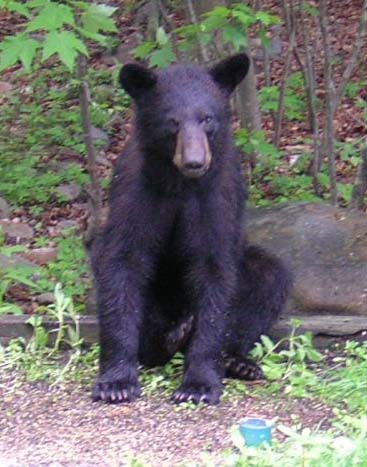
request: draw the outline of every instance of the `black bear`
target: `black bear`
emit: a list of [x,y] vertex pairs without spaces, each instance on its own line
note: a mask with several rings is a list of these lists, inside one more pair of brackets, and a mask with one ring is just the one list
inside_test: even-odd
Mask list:
[[259,336],[267,331],[282,309],[288,293],[290,281],[287,270],[278,259],[273,258],[258,247],[248,246],[242,232],[245,195],[239,155],[233,146],[230,124],[231,116],[229,99],[232,92],[245,76],[249,67],[249,58],[244,54],[237,54],[207,70],[195,65],[173,65],[164,70],[152,71],[138,64],[130,64],[123,67],[120,74],[120,84],[135,101],[136,111],[132,137],[120,157],[114,174],[109,198],[110,212],[108,220],[92,251],[92,265],[96,282],[100,332],[100,373],[93,391],[93,399],[114,403],[133,401],[140,393],[137,368],[139,363],[147,366],[164,365],[177,350],[185,353],[185,366],[182,384],[173,395],[174,402],[192,401],[213,404],[219,401],[224,376],[254,379],[261,377],[261,369],[245,357]]

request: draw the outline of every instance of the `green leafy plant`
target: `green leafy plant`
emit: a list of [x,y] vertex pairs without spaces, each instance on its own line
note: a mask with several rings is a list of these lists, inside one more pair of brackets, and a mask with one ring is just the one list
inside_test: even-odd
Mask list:
[[356,414],[359,416],[366,414],[367,396],[365,389],[365,383],[367,376],[367,342],[360,343],[355,341],[347,341],[342,354],[334,357],[332,366],[324,373],[320,386],[318,385],[318,393],[324,400],[333,405],[338,405],[342,401],[348,410],[349,415]]
[[[302,121],[305,119],[306,107],[306,102],[304,89],[304,85],[301,73],[297,72],[289,76],[286,83],[284,99],[284,115],[288,120],[297,121]],[[263,86],[258,92],[259,103],[261,110],[265,113],[272,113],[277,111],[279,98],[279,87],[275,85],[270,86]]]
[[264,131],[252,131],[242,128],[235,132],[235,144],[246,154],[251,154],[255,152],[260,155],[262,170],[270,170],[277,166],[282,156],[282,152],[266,140],[266,136]]
[[349,164],[353,167],[357,167],[360,162],[360,150],[362,142],[362,138],[358,138],[352,141],[338,142],[337,140],[335,143],[335,147],[338,152],[340,156],[341,160]]
[[103,45],[107,41],[103,33],[116,32],[116,26],[110,17],[117,9],[103,4],[91,3],[85,1],[69,2],[65,4],[56,1],[42,0],[32,0],[25,3],[16,1],[0,0],[0,9],[7,9],[23,16],[26,20],[24,29],[15,35],[5,37],[0,45],[1,52],[0,61],[0,72],[20,62],[27,72],[31,71],[32,65],[38,57],[43,63],[55,55],[70,71],[74,70],[76,59],[79,54],[89,55],[85,40],[92,40]]
[[[259,36],[266,47],[270,43],[266,36],[266,32],[269,27],[280,22],[279,18],[264,11],[256,11],[247,5],[240,3],[235,3],[229,7],[221,6],[216,6],[211,10],[203,15],[201,20],[198,24],[194,24],[183,26],[174,30],[172,34],[177,37],[177,46],[180,51],[188,51],[195,47],[199,41],[206,47],[210,46],[213,41],[213,36],[221,40],[224,45],[232,47],[234,51],[238,51],[248,46],[248,29],[253,26],[257,27]],[[162,27],[158,27],[155,41],[146,41],[140,44],[134,51],[134,57],[142,59],[148,59],[150,66],[163,67],[173,62],[177,59],[173,49],[172,38],[166,33]]]
[[[53,289],[55,281],[62,283],[66,294],[76,299],[84,296],[86,288],[90,283],[86,261],[85,250],[81,238],[77,236],[72,229],[66,229],[61,236],[55,239],[57,246],[57,256],[55,260],[47,264],[47,266],[40,271],[41,277],[38,281],[39,286],[45,291],[49,291]],[[80,307],[83,308],[81,304]]]
[[[82,370],[79,366],[88,364],[95,369],[98,349],[94,346],[91,350],[89,355],[83,352],[83,340],[80,335],[79,322],[79,316],[73,304],[72,299],[65,294],[59,282],[55,287],[54,294],[55,299],[54,303],[48,306],[48,315],[56,321],[56,328],[48,332],[43,325],[43,316],[35,315],[31,316],[27,322],[33,329],[33,334],[28,342],[23,338],[13,339],[6,348],[0,352],[0,368],[13,368],[25,374],[28,380],[32,381],[39,380],[47,380],[55,386],[76,373],[80,374]],[[65,364],[65,353],[60,353],[61,348],[69,356]]]
[[6,302],[5,296],[10,287],[16,284],[20,284],[24,285],[28,287],[34,291],[39,291],[40,289],[38,285],[31,277],[35,274],[36,268],[29,267],[23,266],[17,266],[12,268],[8,268],[3,271],[0,271],[0,314],[12,314],[19,315],[23,313],[20,307],[15,304]]
[[282,425],[277,426],[277,429],[285,440],[281,442],[273,440],[272,446],[264,445],[257,448],[246,447],[242,438],[235,427],[232,431],[232,440],[240,454],[228,453],[224,455],[221,465],[236,467],[279,467],[283,466],[292,467],[302,466],[307,467],[334,467],[339,466],[343,467],[364,466],[367,455],[367,440],[366,417],[362,417],[357,422],[358,428],[349,436],[338,434],[334,429],[326,432],[316,429],[312,430],[308,428],[299,429]]
[[230,44],[236,52],[248,46],[248,29],[252,26],[256,25],[259,29],[259,36],[266,46],[269,42],[266,33],[267,28],[280,22],[279,18],[264,11],[255,11],[249,6],[243,3],[235,3],[229,7],[217,6],[203,15],[203,20],[197,25],[184,26],[176,30],[179,35],[188,42],[193,41],[198,39],[207,44],[211,43],[214,34],[218,34],[224,44]]
[[168,36],[162,27],[158,27],[156,34],[156,38],[155,41],[146,41],[144,42],[134,49],[134,57],[138,59],[148,58],[149,64],[152,67],[162,68],[165,67],[176,60],[176,57],[174,53]]
[[141,374],[141,380],[143,392],[148,395],[154,394],[158,391],[165,394],[171,393],[179,384],[179,379],[182,375],[183,369],[183,355],[178,353],[164,367],[149,369],[144,369]]
[[252,357],[259,361],[265,374],[266,378],[277,383],[271,387],[276,388],[283,387],[285,393],[298,397],[310,397],[309,390],[317,383],[317,377],[312,369],[309,368],[309,362],[318,363],[322,361],[322,355],[316,350],[312,344],[312,334],[308,332],[297,335],[297,330],[301,324],[298,320],[293,320],[291,324],[292,328],[290,335],[280,340],[278,343],[274,344],[270,338],[266,336],[261,336],[261,343],[257,343],[251,353]]

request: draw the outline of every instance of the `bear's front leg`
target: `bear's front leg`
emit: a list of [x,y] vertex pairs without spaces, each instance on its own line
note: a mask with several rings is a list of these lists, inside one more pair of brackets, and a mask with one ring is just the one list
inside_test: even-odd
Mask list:
[[172,400],[177,403],[192,401],[196,403],[218,404],[222,391],[223,364],[222,357],[228,305],[228,290],[225,278],[220,273],[213,275],[209,270],[204,277],[202,266],[198,277],[195,273],[197,278],[196,283],[201,285],[197,291],[197,306],[195,316],[194,331],[185,360],[185,371],[182,385],[173,394]]
[[139,229],[134,230],[135,235],[129,243],[125,234],[125,242],[121,238],[120,231],[108,226],[99,241],[92,255],[92,265],[96,282],[100,341],[100,361],[99,376],[92,393],[93,401],[101,400],[112,403],[130,402],[140,395],[140,389],[138,381],[138,355],[140,331],[144,306],[143,299],[143,291],[149,276],[150,266],[152,262],[151,255],[143,246],[144,242],[140,240]]
[[101,400],[112,403],[128,402],[133,400],[140,395],[140,389],[138,381],[138,356],[139,332],[141,320],[142,300],[138,282],[135,271],[123,261],[119,262],[115,259],[102,258],[100,266],[96,275],[98,308],[99,312],[100,346],[100,369],[98,378],[92,394],[94,401]]

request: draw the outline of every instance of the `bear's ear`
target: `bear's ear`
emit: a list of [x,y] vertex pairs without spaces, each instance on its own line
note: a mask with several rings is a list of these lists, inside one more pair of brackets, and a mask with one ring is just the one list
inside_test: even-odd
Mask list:
[[242,54],[237,54],[225,59],[217,64],[208,71],[220,88],[231,94],[239,83],[244,79],[249,69],[250,65],[250,60],[247,54],[241,53]]
[[157,81],[157,77],[153,71],[149,70],[142,65],[134,64],[126,64],[121,70],[119,76],[119,81],[122,88],[134,99],[138,98],[155,85]]

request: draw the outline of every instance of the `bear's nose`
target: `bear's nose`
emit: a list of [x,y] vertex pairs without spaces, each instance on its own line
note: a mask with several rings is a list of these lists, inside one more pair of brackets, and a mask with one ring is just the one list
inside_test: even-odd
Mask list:
[[188,170],[197,170],[202,168],[203,166],[204,165],[200,162],[196,161],[191,161],[184,164],[184,168]]

